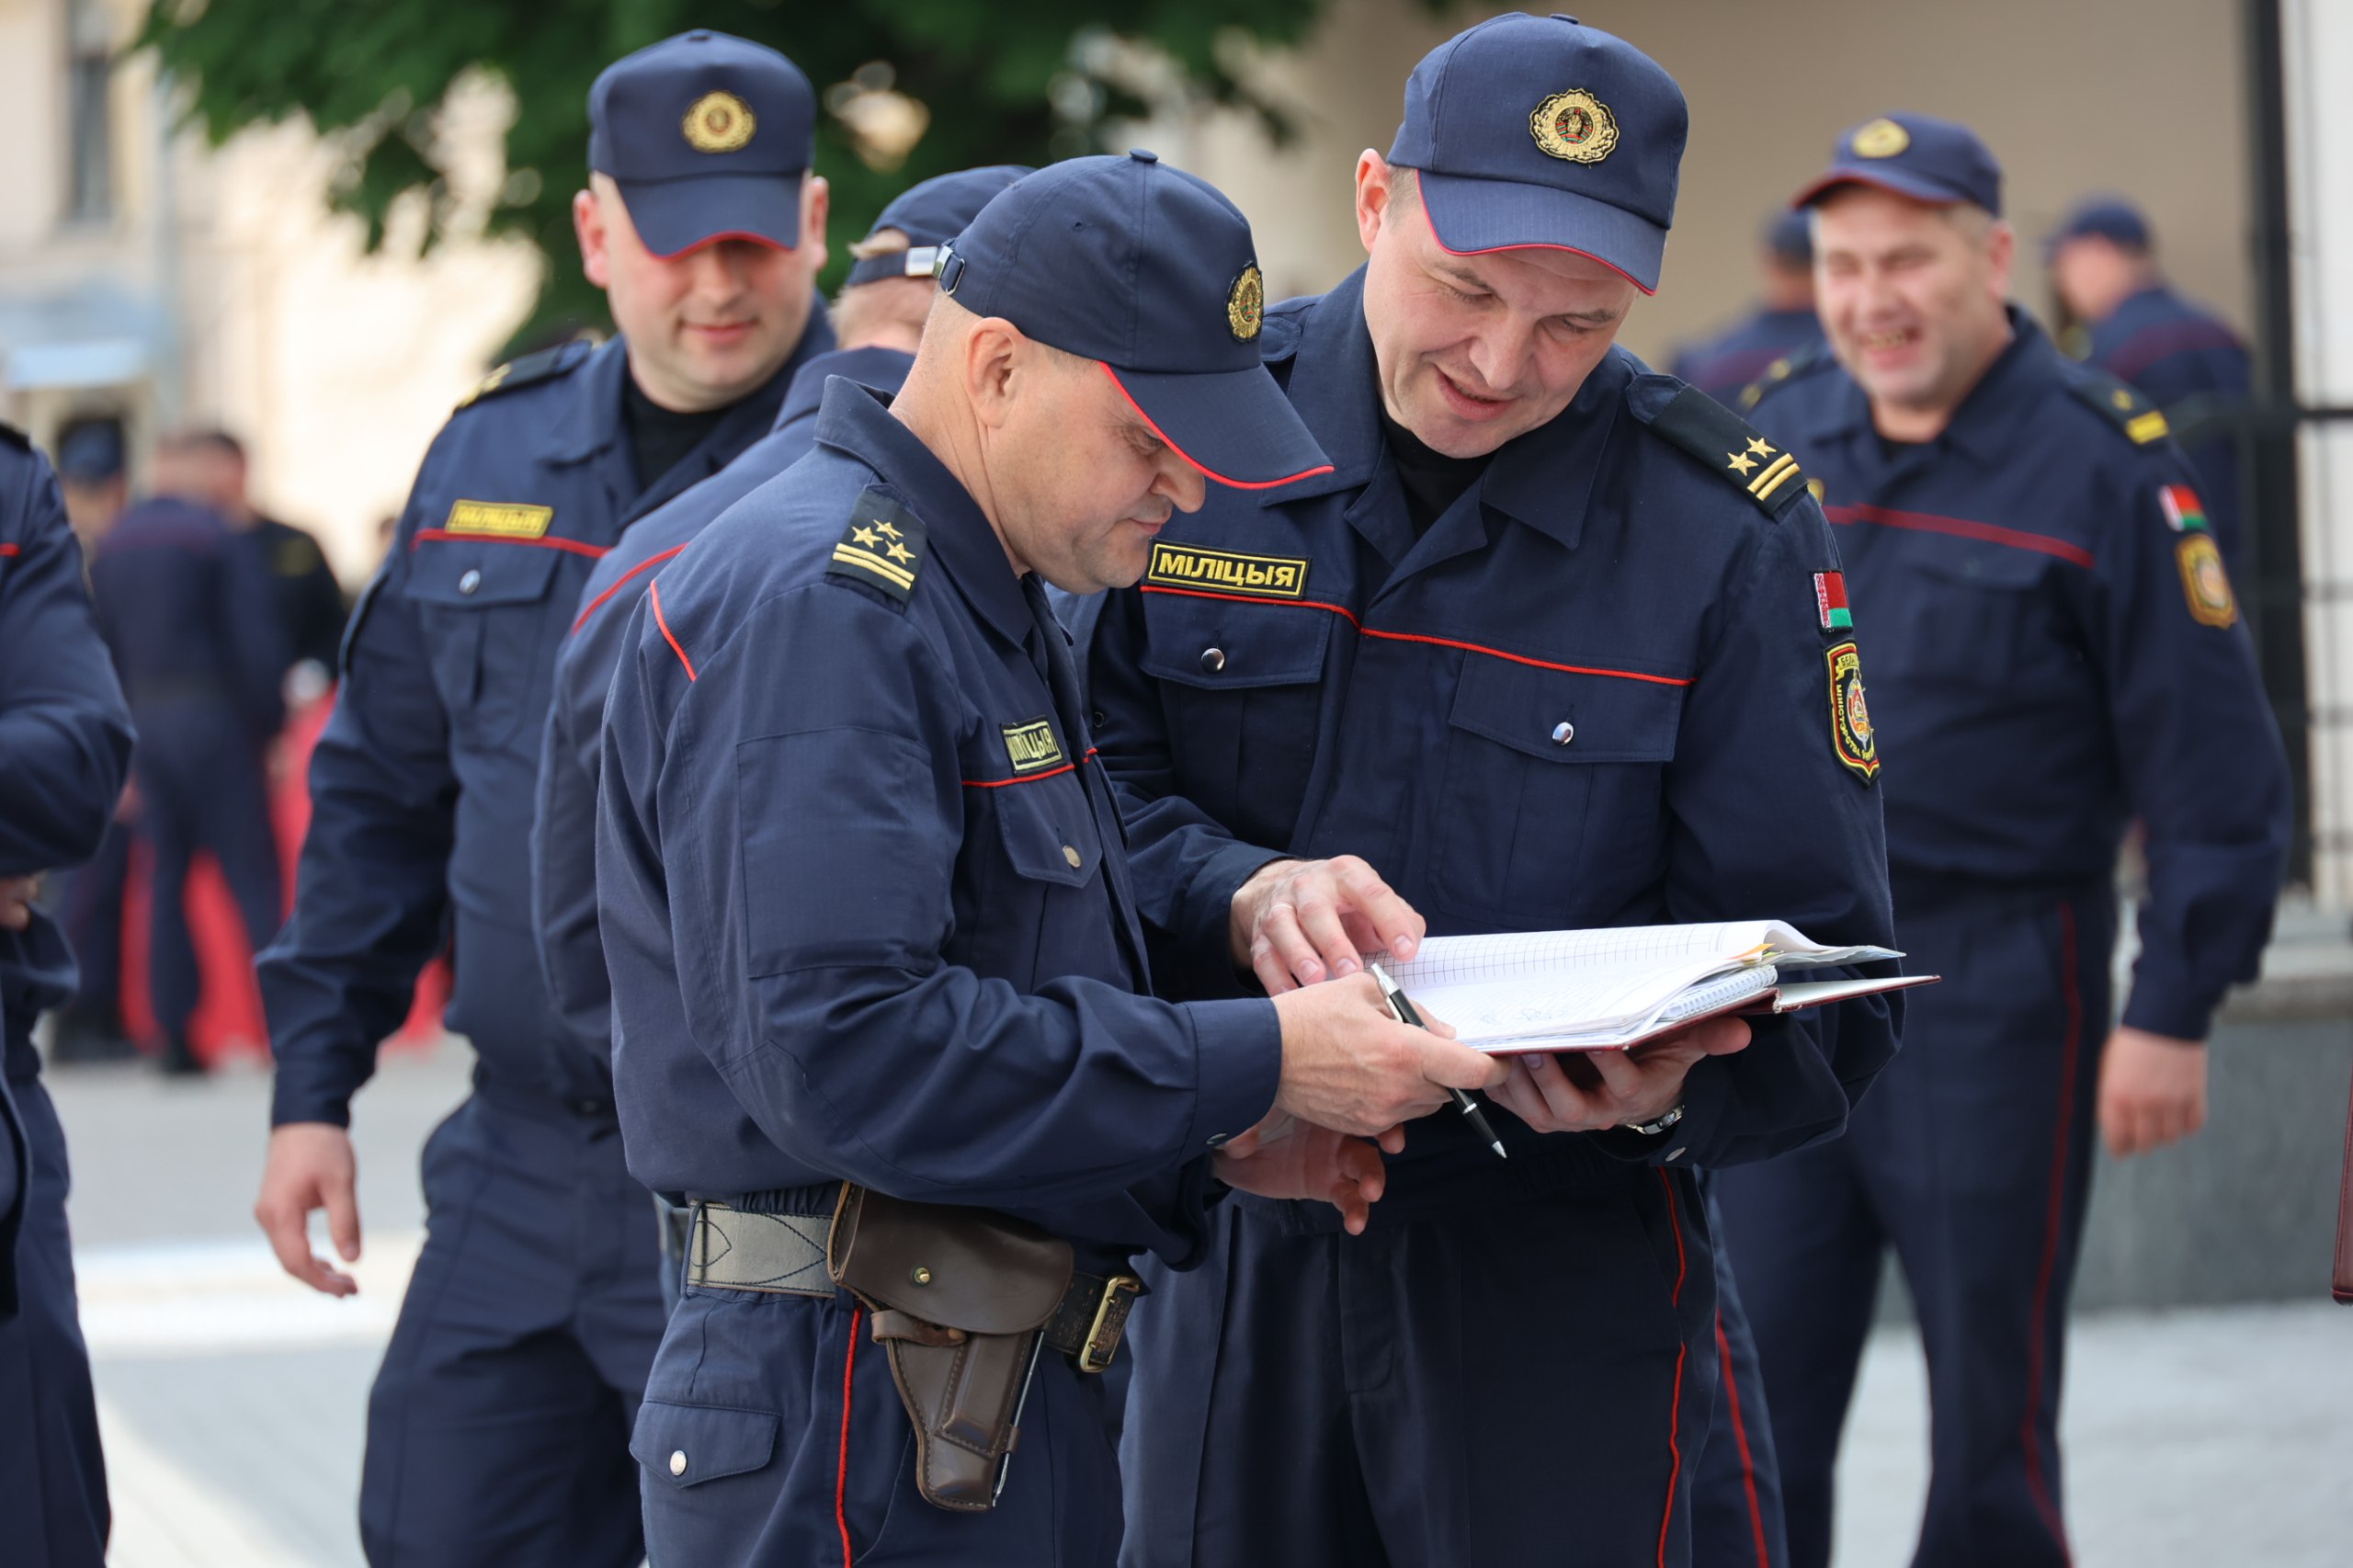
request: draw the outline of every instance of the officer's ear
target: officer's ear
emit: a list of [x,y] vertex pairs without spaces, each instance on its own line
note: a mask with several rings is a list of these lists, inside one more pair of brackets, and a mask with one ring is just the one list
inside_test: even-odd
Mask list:
[[1986,260],[1996,297],[2004,301],[2008,298],[2016,256],[2017,233],[2007,222],[1997,219],[1992,222],[1984,240]]
[[1392,204],[1399,199],[1400,178],[1379,153],[1368,148],[1360,153],[1355,175],[1355,208],[1361,243],[1370,256]]
[[1013,402],[1029,376],[1034,374],[1033,355],[1024,352],[1034,347],[1020,330],[1004,318],[987,317],[974,321],[967,336],[962,356],[966,394],[980,423],[991,428],[1001,428],[1009,421]]
[[801,242],[797,251],[812,278],[823,270],[828,258],[825,233],[830,203],[830,184],[822,176],[811,173],[803,178],[801,200]]
[[606,218],[597,196],[589,189],[575,192],[572,205],[572,215],[582,258],[584,273],[589,282],[600,289],[609,288],[611,270],[609,250],[609,232]]

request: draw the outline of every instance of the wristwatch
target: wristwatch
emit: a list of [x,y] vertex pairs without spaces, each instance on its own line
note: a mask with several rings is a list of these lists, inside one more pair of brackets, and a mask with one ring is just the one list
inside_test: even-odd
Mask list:
[[1654,1136],[1665,1132],[1678,1124],[1686,1116],[1686,1106],[1679,1102],[1654,1119],[1647,1122],[1632,1122],[1621,1124],[1624,1129],[1644,1136]]

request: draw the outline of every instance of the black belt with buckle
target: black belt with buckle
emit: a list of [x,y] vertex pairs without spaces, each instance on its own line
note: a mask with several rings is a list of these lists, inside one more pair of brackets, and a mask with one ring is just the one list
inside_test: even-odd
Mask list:
[[[836,1290],[826,1268],[826,1246],[832,1213],[746,1212],[718,1202],[698,1201],[690,1205],[687,1246],[687,1285],[831,1299]],[[1083,1373],[1098,1374],[1108,1369],[1118,1352],[1131,1307],[1142,1290],[1142,1280],[1131,1275],[1096,1276],[1074,1272],[1066,1292],[1043,1328],[1044,1344],[1067,1356]]]

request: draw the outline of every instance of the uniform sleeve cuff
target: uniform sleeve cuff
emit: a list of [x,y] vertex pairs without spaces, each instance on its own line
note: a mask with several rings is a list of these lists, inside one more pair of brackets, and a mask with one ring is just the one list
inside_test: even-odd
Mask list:
[[1198,1067],[1196,1119],[1188,1137],[1189,1149],[1211,1149],[1256,1125],[1271,1110],[1280,1080],[1282,1055],[1279,1020],[1271,1000],[1245,999],[1189,1004],[1185,1010],[1194,1032]]
[[1620,1126],[1590,1135],[1597,1147],[1611,1156],[1631,1163],[1681,1166],[1709,1165],[1722,1129],[1730,1095],[1730,1080],[1714,1058],[1704,1058],[1694,1064],[1685,1078],[1683,1099],[1684,1116],[1672,1127],[1654,1134],[1643,1134]]
[[2220,1000],[2200,998],[2173,992],[2161,983],[2153,983],[2145,978],[2137,978],[2120,1020],[2123,1026],[2166,1037],[2191,1041],[2204,1041],[2211,1032],[2213,1016]]
[[1211,853],[1187,890],[1179,915],[1184,928],[1175,934],[1176,951],[1169,955],[1171,994],[1185,997],[1238,997],[1256,994],[1256,983],[1236,970],[1231,953],[1231,903],[1239,888],[1267,863],[1296,858],[1254,845],[1232,841]]
[[347,1129],[350,1121],[349,1096],[312,1091],[289,1083],[282,1072],[272,1090],[271,1128],[298,1123],[322,1123]]

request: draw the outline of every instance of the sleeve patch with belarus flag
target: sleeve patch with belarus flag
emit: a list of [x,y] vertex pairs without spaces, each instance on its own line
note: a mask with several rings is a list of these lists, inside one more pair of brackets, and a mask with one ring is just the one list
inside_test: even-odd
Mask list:
[[2220,552],[2211,533],[2194,532],[2185,534],[2177,546],[2177,565],[2182,578],[2188,608],[2195,621],[2210,627],[2229,628],[2238,619],[2234,598]]
[[1842,642],[1826,651],[1833,744],[1840,763],[1867,786],[1874,782],[1880,765],[1859,668],[1859,652],[1856,642]]
[[2202,504],[2194,491],[2186,485],[2167,484],[2160,488],[2159,496],[2161,506],[2171,528],[2177,533],[2208,530],[2209,524]]
[[877,489],[869,488],[858,494],[842,540],[834,548],[827,574],[859,583],[885,593],[904,606],[911,597],[926,549],[927,531],[924,522]]
[[1851,630],[1853,624],[1842,573],[1831,572],[1813,574],[1820,625],[1824,631]]

